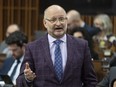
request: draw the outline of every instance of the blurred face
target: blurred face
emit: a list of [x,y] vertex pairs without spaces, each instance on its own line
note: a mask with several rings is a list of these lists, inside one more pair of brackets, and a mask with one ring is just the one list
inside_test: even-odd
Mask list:
[[79,38],[84,38],[82,33],[80,32],[75,32],[73,35],[74,37]]
[[94,22],[94,26],[101,29],[102,31],[104,28],[104,26],[101,20],[99,19],[95,19]]
[[68,29],[73,29],[75,27],[81,27],[81,22],[80,24],[81,20],[80,18],[73,19],[75,18],[71,19],[69,19],[68,22]]
[[16,31],[20,31],[19,30],[18,26],[14,24],[15,25],[10,25],[7,29],[6,33],[6,37],[7,37],[12,33]]
[[15,44],[10,45],[8,46],[10,51],[12,52],[12,56],[16,59],[21,58],[23,56],[24,52],[24,47],[20,47]]
[[46,13],[46,15],[44,19],[44,25],[47,29],[48,33],[49,34],[55,38],[59,38],[64,37],[62,36],[66,33],[67,27],[67,22],[66,13],[63,11],[65,10],[54,8],[52,10],[48,10]]

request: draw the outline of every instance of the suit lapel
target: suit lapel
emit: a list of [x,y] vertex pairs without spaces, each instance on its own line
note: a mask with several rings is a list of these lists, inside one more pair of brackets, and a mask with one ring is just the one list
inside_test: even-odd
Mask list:
[[[69,77],[71,73],[71,69],[73,57],[73,46],[74,48],[73,44],[74,46],[72,38],[68,35],[67,36],[67,59],[66,66],[64,71],[64,75],[62,81],[63,81]],[[47,33],[46,35],[42,40],[42,46],[44,47],[42,47],[44,50],[43,54],[44,52],[45,55],[45,59],[47,62],[49,67],[54,74],[55,74],[52,60],[51,58],[49,45],[48,40]]]
[[49,68],[54,72],[53,63],[51,58],[49,45],[47,34],[46,35],[42,40],[42,44],[44,52],[43,52],[45,55],[45,59],[48,64]]
[[73,46],[74,48],[73,44],[74,46],[72,38],[68,35],[67,36],[67,60],[65,69],[64,74],[63,80],[67,79],[70,75],[71,73],[71,69],[73,57],[74,53],[73,55]]

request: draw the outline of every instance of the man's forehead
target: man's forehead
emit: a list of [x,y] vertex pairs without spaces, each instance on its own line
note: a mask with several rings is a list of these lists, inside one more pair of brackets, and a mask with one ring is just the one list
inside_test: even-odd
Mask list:
[[9,26],[7,30],[8,32],[12,32],[17,31],[19,30],[18,26],[14,25],[10,26]]
[[65,11],[62,7],[56,5],[52,5],[54,6],[48,7],[45,11],[45,15],[44,13],[45,17],[50,16],[58,16],[56,15],[61,16],[66,16],[66,12]]

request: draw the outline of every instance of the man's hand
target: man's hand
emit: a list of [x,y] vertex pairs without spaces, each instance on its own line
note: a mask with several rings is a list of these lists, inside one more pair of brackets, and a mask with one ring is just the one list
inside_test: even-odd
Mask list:
[[30,81],[33,81],[36,76],[35,74],[30,68],[28,63],[27,62],[24,70],[24,72],[25,78]]

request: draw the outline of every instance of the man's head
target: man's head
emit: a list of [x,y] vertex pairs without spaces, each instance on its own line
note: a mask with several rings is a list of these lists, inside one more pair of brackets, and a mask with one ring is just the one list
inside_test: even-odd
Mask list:
[[16,31],[20,31],[20,29],[18,25],[16,24],[12,24],[8,26],[6,33],[6,37],[7,37],[12,33]]
[[66,33],[67,27],[67,21],[66,14],[65,10],[61,7],[57,5],[51,5],[53,6],[49,6],[44,12],[44,18],[43,22],[46,29],[47,29],[48,33],[49,34],[55,38],[60,38]]
[[18,59],[24,55],[25,50],[25,46],[28,41],[26,36],[21,32],[20,31],[16,31],[14,32],[7,37],[6,40],[5,40],[8,45],[9,50],[12,52],[12,56],[16,59]]
[[75,10],[69,10],[71,11],[67,12],[68,24],[68,29],[71,29],[75,27],[81,27],[82,20],[79,12]]

